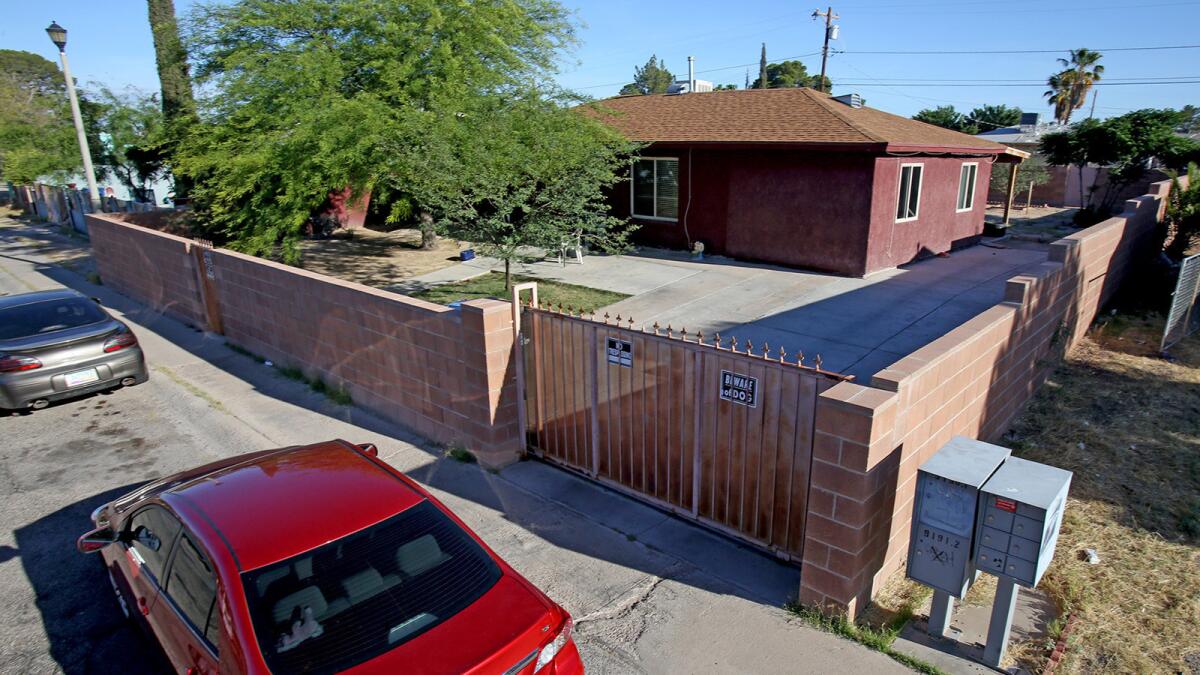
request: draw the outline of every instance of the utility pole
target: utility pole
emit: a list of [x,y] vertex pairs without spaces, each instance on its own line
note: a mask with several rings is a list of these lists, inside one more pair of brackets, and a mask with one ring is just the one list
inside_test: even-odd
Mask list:
[[825,17],[825,27],[820,78],[818,82],[818,90],[824,91],[828,54],[829,56],[829,43],[831,39],[836,39],[837,35],[837,26],[832,24],[833,20],[840,18],[840,16],[833,13],[832,7],[828,7],[827,11],[814,10],[812,17],[815,20],[820,17]]
[[1096,104],[1096,100],[1098,96],[1098,90],[1093,86],[1093,93],[1091,106],[1089,114],[1089,119],[1092,119],[1094,116]]
[[760,60],[760,65],[759,88],[763,89],[768,88],[767,61],[765,42],[762,45]]

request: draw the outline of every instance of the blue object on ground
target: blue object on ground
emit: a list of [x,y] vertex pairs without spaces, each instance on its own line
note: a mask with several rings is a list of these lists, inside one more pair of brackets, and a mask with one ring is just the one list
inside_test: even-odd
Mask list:
[[473,259],[476,257],[473,249],[466,249],[460,252],[460,261],[468,261]]

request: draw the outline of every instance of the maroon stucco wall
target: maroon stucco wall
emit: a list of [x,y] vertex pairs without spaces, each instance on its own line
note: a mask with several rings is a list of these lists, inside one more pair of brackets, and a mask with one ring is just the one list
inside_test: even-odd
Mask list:
[[[948,251],[975,243],[983,232],[987,188],[993,166],[987,158],[937,157],[875,157],[875,180],[872,203],[871,232],[867,254],[867,273],[895,267],[924,256]],[[918,219],[898,223],[895,218],[898,196],[900,166],[910,162],[924,165]],[[970,211],[956,212],[961,166],[969,161],[978,163],[974,204]]]
[[[814,151],[745,147],[735,149],[657,145],[642,150],[643,157],[677,157],[680,162],[680,201],[678,222],[631,218],[640,228],[633,237],[639,243],[682,249],[702,240],[708,253],[860,276],[906,263],[923,254],[936,253],[973,242],[982,232],[987,188],[991,167],[987,158],[898,158],[851,151]],[[900,163],[920,160],[925,166],[919,219],[905,223],[894,224]],[[960,167],[965,160],[979,162],[975,205],[971,212],[955,213]],[[630,187],[626,181],[614,188],[611,201],[615,215],[630,218]]]
[[[703,241],[707,252],[746,259],[859,275],[864,273],[867,228],[870,215],[871,178],[874,168],[872,157],[864,153],[820,153],[766,149],[723,149],[653,146],[640,153],[647,157],[677,157],[680,161],[680,202],[678,223],[631,218],[640,228],[633,238],[640,243],[685,249],[693,241]],[[615,215],[630,217],[629,184],[624,182],[614,189],[612,202]]]

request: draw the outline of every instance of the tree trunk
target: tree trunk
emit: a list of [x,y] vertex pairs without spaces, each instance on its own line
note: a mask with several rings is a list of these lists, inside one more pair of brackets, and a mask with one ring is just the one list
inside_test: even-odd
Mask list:
[[1029,187],[1027,199],[1026,210],[1031,208],[1034,184],[1031,182]]
[[425,250],[431,250],[435,248],[437,243],[437,236],[433,217],[431,213],[427,211],[421,211],[419,217],[421,237],[420,249]]
[[[185,129],[197,120],[196,108],[188,70],[187,54],[179,36],[173,0],[147,0],[149,21],[153,38],[162,98],[162,108],[169,136],[167,152],[168,157],[174,151],[175,140],[181,137]],[[187,196],[192,186],[190,179],[173,172],[176,198]]]
[[511,263],[510,259],[506,258],[504,262],[505,266],[505,288],[506,292],[511,292]]

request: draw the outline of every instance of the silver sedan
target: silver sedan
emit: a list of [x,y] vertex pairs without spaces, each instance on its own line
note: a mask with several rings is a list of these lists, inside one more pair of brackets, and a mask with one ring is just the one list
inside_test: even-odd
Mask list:
[[143,353],[133,332],[127,325],[108,314],[96,301],[69,289],[0,296],[0,409],[41,409],[55,401],[122,386],[131,386],[147,381],[148,374]]

